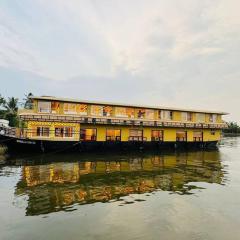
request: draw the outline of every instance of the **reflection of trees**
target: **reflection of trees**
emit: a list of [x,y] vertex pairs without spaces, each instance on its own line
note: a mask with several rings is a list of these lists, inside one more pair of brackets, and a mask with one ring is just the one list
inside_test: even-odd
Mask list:
[[16,195],[25,194],[29,196],[27,211],[27,215],[35,215],[57,211],[62,209],[66,210],[75,203],[85,204],[96,202],[104,202],[134,193],[141,193],[152,192],[160,189],[166,191],[176,192],[182,194],[191,194],[191,189],[197,187],[186,183],[193,182],[205,182],[222,184],[223,174],[218,152],[194,152],[192,153],[184,153],[173,155],[154,156],[129,158],[117,161],[102,161],[68,162],[54,162],[43,165],[38,165],[24,166],[21,180],[17,186]]

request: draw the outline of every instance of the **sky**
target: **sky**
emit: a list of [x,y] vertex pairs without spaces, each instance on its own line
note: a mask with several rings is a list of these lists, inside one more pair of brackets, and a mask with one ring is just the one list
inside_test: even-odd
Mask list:
[[5,97],[14,96],[22,99],[26,93],[31,92],[35,95],[43,95],[125,103],[225,111],[230,113],[224,120],[240,122],[240,16],[239,12],[240,4],[239,0],[100,0],[0,0],[0,94]]

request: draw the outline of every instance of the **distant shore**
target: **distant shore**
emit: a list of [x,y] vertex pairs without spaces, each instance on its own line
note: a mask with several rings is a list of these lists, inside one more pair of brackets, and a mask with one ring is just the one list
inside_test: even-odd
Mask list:
[[223,136],[226,137],[235,137],[240,136],[240,133],[223,133]]

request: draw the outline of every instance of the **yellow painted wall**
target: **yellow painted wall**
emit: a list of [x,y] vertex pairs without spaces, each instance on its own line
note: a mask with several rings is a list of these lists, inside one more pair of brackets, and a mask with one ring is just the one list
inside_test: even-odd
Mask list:
[[38,111],[38,101],[37,100],[33,100],[33,110],[36,114]]
[[222,123],[223,122],[222,117],[222,116],[218,114],[217,117],[217,123]]
[[213,131],[215,132],[215,135],[213,135],[211,134],[211,130],[209,129],[205,129],[203,132],[203,140],[204,142],[207,141],[205,142],[210,141],[219,141],[221,138],[221,130],[217,130]]
[[169,129],[163,129],[164,131],[164,141],[168,142],[172,141],[176,141],[176,129],[172,128],[167,128]]
[[205,122],[207,123],[211,122],[209,121],[210,119],[210,114],[205,114]]
[[196,122],[196,113],[192,113],[192,122]]
[[182,117],[181,112],[175,111],[173,113],[173,121],[182,121]]
[[[162,128],[140,127],[142,126],[136,127],[121,126],[103,125],[93,125],[81,124],[81,128],[97,128],[97,141],[106,141],[106,129],[121,129],[121,141],[128,141],[129,137],[129,129],[133,128],[134,129],[138,129],[143,130],[143,135],[147,141],[151,141],[151,134],[152,130],[160,130],[160,129],[164,131],[164,142],[172,142],[176,141],[176,130],[182,130],[187,131],[187,140],[192,143],[193,139],[193,133],[195,129],[190,129],[168,128]],[[47,122],[29,121],[27,124],[27,128],[34,131],[39,126],[45,126],[50,128],[50,136],[46,139],[53,140],[62,140],[62,138],[55,138],[55,127],[59,127],[64,126],[74,127],[76,133],[73,138],[64,138],[64,140],[74,140],[78,141],[79,139],[80,128],[80,124],[72,123]],[[221,130],[215,130],[215,135],[212,135],[210,129],[203,129],[203,141],[216,141],[220,140],[221,136]],[[28,137],[30,138],[33,136],[29,130]],[[40,137],[35,137],[38,138]]]
[[[62,140],[62,138],[56,138],[55,135],[55,127],[73,127],[75,132],[79,134],[74,134],[73,137],[69,138],[71,137],[64,138],[64,140],[74,140],[78,141],[79,139],[80,125],[76,123],[55,122],[45,122],[29,121],[27,124],[28,132],[27,136],[30,138],[32,138],[32,132],[35,131],[36,131],[37,127],[45,127],[45,126],[50,128],[50,136],[48,137],[41,137],[44,138],[42,139],[55,140]],[[35,136],[33,137],[37,139],[42,138],[40,137],[37,137]]]
[[193,131],[195,130],[190,129],[188,130],[187,131],[187,141],[189,142],[193,142]]

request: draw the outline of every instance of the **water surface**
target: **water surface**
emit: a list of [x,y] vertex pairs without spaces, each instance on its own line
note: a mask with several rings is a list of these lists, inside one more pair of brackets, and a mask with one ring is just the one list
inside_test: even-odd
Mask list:
[[218,150],[207,151],[115,154],[111,153],[102,154],[60,154],[0,156],[0,239],[239,239],[240,231],[240,137],[236,138],[224,138]]

